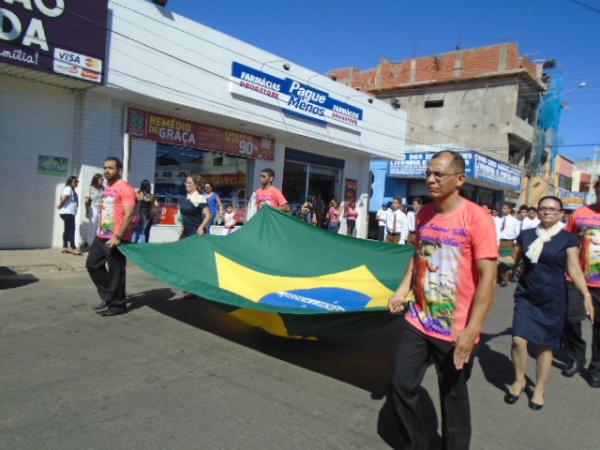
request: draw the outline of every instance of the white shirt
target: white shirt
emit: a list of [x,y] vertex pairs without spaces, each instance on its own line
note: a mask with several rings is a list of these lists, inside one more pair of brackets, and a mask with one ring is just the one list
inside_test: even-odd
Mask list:
[[[400,233],[400,243],[404,244],[409,233],[407,219],[406,215],[399,209],[395,210],[395,211],[390,208],[387,212],[386,217],[386,228],[388,233]],[[395,228],[394,225],[394,220],[395,222]]]
[[65,214],[76,215],[78,206],[78,199],[77,195],[73,189],[69,186],[65,186],[61,194],[61,200],[64,196],[68,197],[66,201],[59,211],[59,214]]
[[407,214],[407,224],[409,231],[409,232],[414,233],[416,232],[416,212],[410,210]]
[[382,227],[386,225],[387,208],[385,211],[383,208],[381,208],[377,211],[376,216],[377,221],[378,219],[378,226]]
[[507,215],[498,218],[500,240],[515,240],[518,236],[520,232],[521,228],[521,224],[516,218],[511,215]]
[[526,217],[522,220],[521,225],[521,231],[532,229],[536,228],[539,225],[540,221],[537,217],[533,219],[529,218],[530,217]]
[[227,226],[232,227],[236,225],[235,214],[235,212],[234,211],[230,213],[226,212],[224,214],[224,226],[229,227]]

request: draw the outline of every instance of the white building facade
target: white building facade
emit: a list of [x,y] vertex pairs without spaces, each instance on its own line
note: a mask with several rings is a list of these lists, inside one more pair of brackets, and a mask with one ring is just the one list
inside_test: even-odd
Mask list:
[[[115,155],[125,162],[125,178],[135,185],[148,178],[163,205],[175,207],[186,175],[196,171],[215,186],[223,199],[242,211],[259,184],[259,172],[268,166],[276,172],[275,182],[294,207],[310,197],[356,200],[362,212],[357,225],[357,237],[366,237],[370,159],[375,158],[398,158],[404,146],[406,113],[300,66],[142,0],[96,1],[90,13],[87,1],[66,2],[65,9],[75,8],[70,20],[79,17],[86,25],[68,27],[74,33],[85,33],[79,41],[93,40],[94,46],[63,49],[61,31],[53,33],[54,28],[66,29],[61,16],[44,14],[53,11],[27,10],[23,3],[1,4],[0,14],[12,21],[13,29],[0,35],[0,207],[1,215],[0,248],[56,247],[62,245],[62,222],[55,207],[68,175],[80,177],[77,240],[83,245],[88,224],[82,202],[94,173],[100,173],[105,157]],[[34,41],[41,35],[25,26],[37,17],[44,28],[46,43]],[[165,230],[173,226],[171,216],[163,218]],[[165,239],[169,233],[152,233]],[[70,36],[67,42],[80,42]],[[102,41],[104,54],[97,47]]]

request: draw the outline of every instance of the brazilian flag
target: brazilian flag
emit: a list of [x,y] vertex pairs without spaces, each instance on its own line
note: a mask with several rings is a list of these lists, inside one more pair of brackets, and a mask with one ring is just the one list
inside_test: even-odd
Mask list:
[[382,326],[394,319],[387,310],[387,301],[399,284],[414,253],[414,247],[380,243],[334,234],[305,223],[277,210],[264,206],[251,220],[235,233],[225,236],[194,236],[173,243],[133,245],[119,247],[126,257],[144,270],[171,285],[216,303],[230,314],[252,326],[260,327],[271,334],[297,338],[321,338]]

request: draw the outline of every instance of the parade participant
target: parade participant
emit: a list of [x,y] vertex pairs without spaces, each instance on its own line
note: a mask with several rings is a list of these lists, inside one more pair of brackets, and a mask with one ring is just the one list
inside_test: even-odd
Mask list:
[[407,212],[407,222],[409,233],[407,241],[410,244],[414,245],[416,241],[416,216],[423,205],[423,200],[419,197],[415,197],[412,202],[412,211]]
[[332,198],[329,204],[329,208],[326,217],[328,223],[327,230],[332,233],[337,234],[339,230],[340,226],[340,217],[342,216],[342,212],[339,207],[336,199]]
[[[391,400],[405,449],[428,449],[428,431],[425,427],[419,404],[419,388],[429,364],[433,361],[436,366],[440,393],[442,416],[442,445],[444,449],[468,449],[471,436],[470,409],[467,384],[471,371],[474,348],[493,301],[496,284],[498,248],[495,239],[495,228],[492,218],[483,208],[460,196],[460,190],[466,181],[464,160],[457,152],[443,151],[433,156],[426,171],[426,179],[433,202],[421,208],[416,221],[416,238],[417,252],[396,292],[389,301],[389,311],[394,314],[405,312],[404,318],[398,319],[398,335],[391,380]],[[409,295],[412,290],[414,299]]]
[[385,234],[386,220],[388,207],[388,203],[383,203],[379,209],[376,214],[376,219],[378,223],[378,230],[377,241],[383,242],[386,237]]
[[529,229],[535,229],[540,223],[537,212],[537,208],[533,206],[528,208],[527,215],[521,223],[521,232]]
[[405,244],[409,233],[406,216],[401,209],[402,201],[400,197],[395,197],[392,202],[390,208],[387,212],[386,217],[386,242],[396,244]]
[[207,232],[207,228],[211,221],[211,213],[206,196],[200,193],[202,186],[202,179],[200,175],[196,174],[192,174],[186,178],[185,185],[187,193],[186,197],[182,200],[179,207],[182,223],[182,230],[180,239],[195,235],[203,236]]
[[218,194],[214,191],[214,185],[210,182],[204,182],[204,189],[208,203],[212,218],[211,223],[213,225],[217,225],[223,218],[223,206],[220,198]]
[[564,275],[566,270],[586,297],[586,309],[592,314],[591,298],[579,265],[577,241],[574,235],[563,230],[559,222],[564,209],[561,200],[553,196],[546,196],[539,200],[538,209],[541,224],[536,228],[523,231],[518,237],[512,255],[500,259],[514,265],[524,258],[524,268],[515,292],[515,305],[512,329],[513,339],[512,356],[515,374],[515,380],[504,398],[506,403],[514,404],[527,385],[525,376],[528,354],[528,343],[537,346],[536,379],[535,390],[529,404],[530,409],[537,410],[543,408],[545,388],[553,357],[551,349],[560,347],[561,337],[564,326],[567,307],[567,293]]
[[273,186],[273,182],[275,175],[274,171],[270,168],[266,168],[261,171],[260,180],[261,184],[261,188],[256,191],[256,206],[258,210],[265,204],[269,205],[284,212],[289,212],[290,208],[289,204],[280,190]]
[[75,219],[78,207],[78,196],[75,190],[79,182],[76,176],[70,176],[66,181],[65,187],[63,188],[57,209],[59,210],[59,214],[64,223],[63,240],[63,246],[62,253],[68,253],[76,255],[80,255],[82,254],[75,244]]
[[[599,177],[594,186],[596,198],[596,204],[580,207],[570,217],[565,230],[579,235],[580,263],[590,292],[592,296],[594,309],[594,318],[592,330],[592,354],[586,377],[589,387],[600,388],[600,179]],[[582,337],[581,322],[585,319],[584,302],[580,294],[574,287],[572,283],[568,283],[568,305],[567,322],[564,332],[564,345],[572,361],[563,371],[563,375],[570,377],[581,371],[585,363],[586,344]]]
[[[499,228],[500,248],[512,248],[516,239],[520,232],[520,222],[511,214],[512,210],[512,204],[508,202],[502,202],[501,213],[503,214],[498,218],[496,223]],[[505,268],[501,270],[500,277],[500,286],[506,286],[511,275],[512,271]]]
[[104,316],[111,316],[126,313],[126,306],[125,286],[126,280],[126,260],[122,253],[118,250],[118,246],[128,243],[132,235],[131,223],[135,213],[136,195],[135,189],[126,181],[122,179],[122,162],[116,157],[107,157],[104,162],[104,177],[107,181],[107,185],[103,192],[100,214],[100,221],[98,233],[89,250],[86,266],[90,276],[98,291],[102,303],[93,308]]
[[528,213],[528,209],[529,209],[527,205],[521,205],[519,208],[518,213],[516,218],[522,225],[523,220],[527,217]]
[[97,172],[93,177],[86,196],[85,199],[86,214],[89,224],[87,231],[86,243],[89,248],[96,236],[98,230],[100,213],[100,205],[104,188],[103,183],[103,175]]
[[346,227],[347,225],[346,235],[353,236],[355,230],[356,224],[357,219],[359,214],[356,205],[355,201],[350,201],[345,208],[344,215],[346,219]]

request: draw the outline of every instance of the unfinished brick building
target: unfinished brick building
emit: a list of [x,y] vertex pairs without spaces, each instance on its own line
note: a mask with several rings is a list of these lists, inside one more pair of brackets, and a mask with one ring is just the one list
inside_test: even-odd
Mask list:
[[407,145],[431,144],[452,144],[486,153],[498,159],[521,165],[529,158],[534,138],[535,117],[539,101],[547,86],[542,66],[521,55],[517,43],[503,43],[494,45],[392,62],[382,58],[376,68],[364,70],[353,67],[330,70],[327,74],[333,79],[384,100],[408,112],[407,135],[406,139]]

